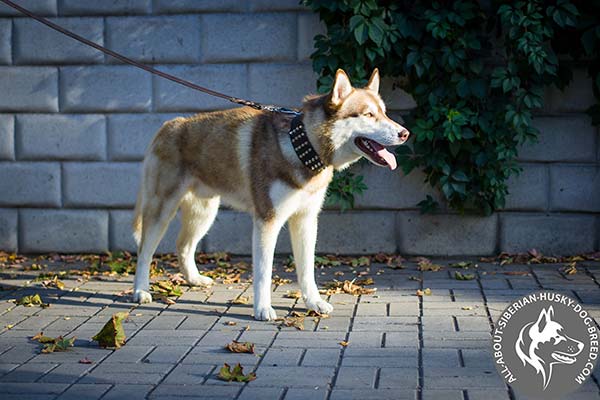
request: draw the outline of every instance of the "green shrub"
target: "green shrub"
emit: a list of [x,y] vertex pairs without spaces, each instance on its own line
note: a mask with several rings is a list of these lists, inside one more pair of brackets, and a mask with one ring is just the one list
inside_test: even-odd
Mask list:
[[[576,59],[584,57],[591,60],[588,70],[593,79],[596,98],[600,98],[600,2],[558,0],[554,1],[501,1],[481,2],[473,0],[444,1],[304,0],[327,26],[327,34],[315,36],[315,51],[312,56],[314,70],[319,73],[318,88],[323,92],[330,90],[336,70],[342,67],[356,84],[364,84],[373,68],[378,67],[383,75],[394,78],[396,85],[412,95],[418,105],[405,117],[405,124],[413,134],[412,146],[398,147],[399,163],[406,174],[416,168],[423,170],[429,185],[439,188],[449,206],[458,211],[472,210],[487,214],[504,206],[507,189],[507,179],[520,170],[516,162],[518,146],[536,139],[538,132],[531,125],[533,113],[543,106],[543,91],[549,84],[563,88],[571,78],[570,65],[556,55],[567,54]],[[330,200],[351,208],[354,195],[366,189],[360,178],[343,171],[336,176],[329,190]],[[429,195],[420,205],[423,212],[437,208],[437,202]],[[588,109],[596,125],[600,124],[600,105]]]

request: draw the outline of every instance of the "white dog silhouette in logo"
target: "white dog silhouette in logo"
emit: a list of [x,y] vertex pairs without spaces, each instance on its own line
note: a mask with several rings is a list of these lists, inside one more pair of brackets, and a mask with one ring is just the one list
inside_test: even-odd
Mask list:
[[554,308],[551,306],[546,309],[542,309],[536,322],[527,323],[520,331],[519,337],[515,345],[515,349],[524,366],[528,364],[536,370],[536,373],[541,373],[543,380],[543,389],[545,390],[550,382],[552,375],[553,368],[555,364],[572,364],[576,362],[576,356],[581,353],[584,347],[583,343],[566,335],[563,326],[558,322],[554,320]]

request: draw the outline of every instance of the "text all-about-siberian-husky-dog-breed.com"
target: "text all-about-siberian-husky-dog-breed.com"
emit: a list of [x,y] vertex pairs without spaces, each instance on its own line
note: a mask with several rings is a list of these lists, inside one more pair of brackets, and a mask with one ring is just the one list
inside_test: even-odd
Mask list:
[[177,243],[180,270],[190,285],[209,285],[213,280],[200,274],[195,263],[195,249],[201,238],[207,233],[217,214],[221,200],[233,208],[250,213],[253,218],[252,250],[254,297],[254,317],[259,320],[274,320],[277,314],[271,305],[272,264],[277,237],[282,226],[288,222],[299,285],[307,308],[322,313],[330,313],[334,308],[321,298],[314,278],[314,254],[317,235],[317,219],[334,170],[341,170],[363,157],[376,165],[396,169],[396,158],[385,147],[403,144],[409,136],[408,130],[388,117],[384,103],[378,94],[380,82],[379,72],[375,70],[365,88],[354,88],[344,71],[338,69],[332,91],[328,94],[307,96],[303,101],[300,118],[246,107],[198,114],[188,118],[176,118],[163,124],[146,152],[143,167],[143,177],[136,206],[133,227],[138,249],[138,261],[134,287],[134,301],[146,303],[152,300],[149,290],[149,270],[153,255],[171,219],[181,208],[182,226]]

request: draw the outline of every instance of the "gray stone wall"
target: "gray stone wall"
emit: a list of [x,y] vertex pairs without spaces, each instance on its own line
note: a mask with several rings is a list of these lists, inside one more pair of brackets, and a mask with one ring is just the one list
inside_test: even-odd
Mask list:
[[[25,252],[96,252],[120,249],[135,250],[129,227],[145,148],[162,122],[175,116],[232,106],[225,102],[179,86],[120,63],[0,6],[0,249]],[[420,216],[415,204],[427,193],[437,196],[417,171],[408,176],[370,166],[356,166],[356,171],[364,174],[370,191],[358,199],[357,209],[344,213],[327,209],[320,218],[318,251],[351,253],[394,252],[434,255],[482,255],[505,251],[522,251],[534,247],[548,253],[572,253],[598,250],[600,238],[600,148],[597,131],[582,112],[593,100],[591,85],[582,69],[575,69],[575,82],[563,93],[548,89],[546,107],[535,120],[542,133],[539,144],[522,149],[523,174],[511,182],[511,193],[505,209],[490,217],[462,216],[446,211],[434,216]],[[92,40],[144,62],[216,90],[242,97],[296,107],[304,94],[314,92],[316,77],[311,68],[312,37],[323,30],[316,16],[292,1],[132,0],[96,1],[68,0],[20,0],[23,5]],[[225,250],[244,255],[251,251],[251,222],[248,216],[224,208],[199,249],[207,251]],[[414,105],[409,97],[387,85],[382,93],[396,119]],[[173,251],[179,222],[175,220],[158,251]],[[289,240],[284,229],[279,241],[278,252],[290,252]]]

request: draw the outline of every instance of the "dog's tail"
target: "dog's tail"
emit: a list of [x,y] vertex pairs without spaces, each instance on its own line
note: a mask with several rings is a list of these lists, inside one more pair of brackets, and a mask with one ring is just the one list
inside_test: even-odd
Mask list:
[[133,236],[137,246],[139,247],[141,239],[143,223],[142,214],[143,205],[142,207],[143,199],[142,187],[138,192],[136,203],[134,211],[134,217],[132,223]]

